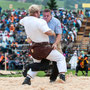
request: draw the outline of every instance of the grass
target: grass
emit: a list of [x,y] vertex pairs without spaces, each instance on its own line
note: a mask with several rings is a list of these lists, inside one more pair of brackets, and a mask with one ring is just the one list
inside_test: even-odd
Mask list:
[[47,74],[43,71],[39,71],[37,75],[37,76],[42,77],[43,77]]
[[64,8],[64,1],[57,1],[58,8]]
[[0,72],[0,77],[21,77],[22,75],[22,71],[20,70],[6,70],[12,72],[12,74],[4,74]]
[[[75,70],[68,70],[66,74],[68,74],[73,73],[71,74],[75,75]],[[82,72],[80,70],[78,73],[78,76],[82,76]],[[90,76],[90,71],[88,71],[88,76]],[[84,71],[84,73],[85,73],[85,72]]]
[[[0,77],[22,77],[21,71],[22,72],[21,70],[15,70],[16,74],[6,74],[0,75]],[[43,71],[39,71],[37,75],[37,76],[41,77],[45,77],[46,73]],[[68,74],[73,73],[71,74],[75,75],[75,70],[68,70],[66,74]],[[80,70],[78,73],[78,76],[82,76],[82,72]],[[88,71],[88,76],[90,76],[90,71]]]
[[[42,77],[44,77],[46,75],[45,72],[41,71],[39,72],[38,72],[37,76]],[[66,74],[71,74],[71,72],[74,76],[75,74],[75,70],[71,70],[69,68]],[[78,74],[78,76],[83,76],[81,71],[79,71]],[[90,71],[88,71],[88,76],[90,76]],[[84,73],[85,73],[85,72],[84,71]]]
[[12,1],[1,0],[3,1],[0,0],[0,6],[1,6],[3,10],[8,9],[10,9],[9,6],[11,3],[13,6],[12,10],[13,9],[24,8],[27,10],[28,10],[28,7],[32,4],[30,3],[25,3]]
[[[28,3],[18,2],[12,1],[0,0],[0,6],[1,6],[3,10],[10,9],[9,6],[11,3],[13,6],[12,10],[13,9],[23,8],[25,8],[23,9],[28,10],[28,7],[33,3]],[[60,1],[58,0],[57,2],[58,8],[62,8],[63,7],[64,9],[64,1]],[[44,9],[44,6],[42,4],[42,9]]]
[[5,75],[0,75],[0,77],[22,77],[22,74],[14,74],[16,75],[8,74],[3,74]]

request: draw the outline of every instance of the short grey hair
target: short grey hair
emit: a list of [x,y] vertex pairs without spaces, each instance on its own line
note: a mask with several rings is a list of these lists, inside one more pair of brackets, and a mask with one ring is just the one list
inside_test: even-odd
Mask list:
[[30,6],[29,9],[29,14],[32,15],[36,12],[40,11],[41,10],[41,6],[39,5],[34,4]]

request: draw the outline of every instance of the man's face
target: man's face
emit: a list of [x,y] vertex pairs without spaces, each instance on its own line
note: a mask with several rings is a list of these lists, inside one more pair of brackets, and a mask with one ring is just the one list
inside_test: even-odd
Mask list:
[[52,17],[50,12],[43,12],[43,17],[45,21],[46,19],[47,24],[51,19],[51,17]]

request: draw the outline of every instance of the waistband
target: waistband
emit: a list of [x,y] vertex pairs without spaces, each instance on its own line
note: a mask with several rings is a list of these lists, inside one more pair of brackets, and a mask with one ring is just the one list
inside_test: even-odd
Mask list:
[[32,44],[51,44],[48,42],[32,42]]

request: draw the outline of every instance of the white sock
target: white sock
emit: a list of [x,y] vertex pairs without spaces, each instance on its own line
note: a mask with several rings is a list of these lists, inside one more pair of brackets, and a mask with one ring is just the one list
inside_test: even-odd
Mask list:
[[32,71],[30,68],[28,72],[27,71],[27,76],[31,78],[34,78],[38,72],[36,71]]

